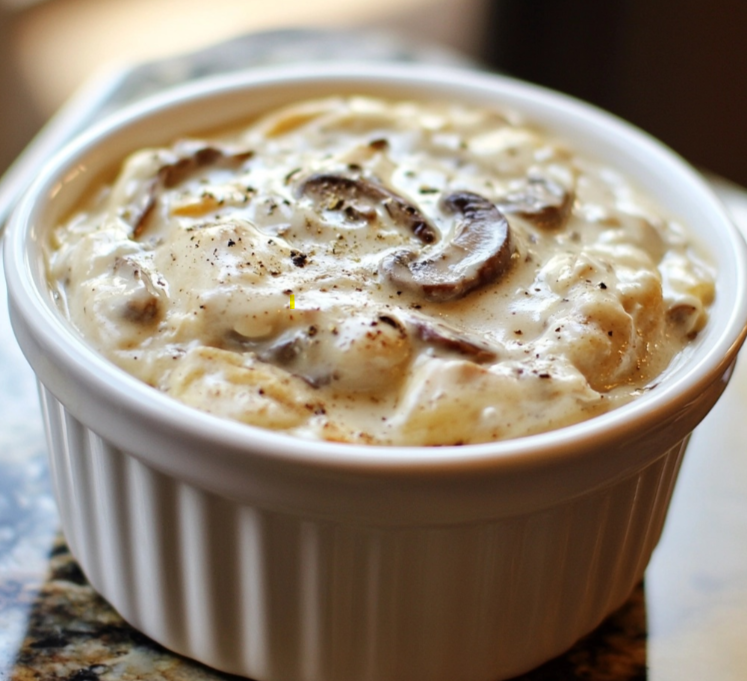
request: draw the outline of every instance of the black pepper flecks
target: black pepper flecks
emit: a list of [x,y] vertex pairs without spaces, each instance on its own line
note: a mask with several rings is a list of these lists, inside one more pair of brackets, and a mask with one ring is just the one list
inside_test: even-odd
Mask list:
[[296,250],[291,250],[291,259],[295,267],[303,268],[307,263],[308,255]]

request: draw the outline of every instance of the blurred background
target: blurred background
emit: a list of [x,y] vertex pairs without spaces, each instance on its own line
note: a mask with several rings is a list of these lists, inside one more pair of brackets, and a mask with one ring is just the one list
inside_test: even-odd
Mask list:
[[563,0],[258,0],[0,0],[0,169],[2,173],[46,120],[79,88],[95,75],[120,66],[184,54],[252,32],[294,28],[335,29],[344,37],[354,30],[389,36],[398,46],[444,62],[465,60],[569,93],[617,113],[665,141],[694,164],[747,186],[747,49],[747,1],[739,0]]

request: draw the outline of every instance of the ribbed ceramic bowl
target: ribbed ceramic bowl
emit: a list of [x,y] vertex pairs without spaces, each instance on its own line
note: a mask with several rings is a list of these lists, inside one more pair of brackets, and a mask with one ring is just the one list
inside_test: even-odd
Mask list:
[[[91,582],[131,624],[169,648],[218,668],[265,681],[495,681],[523,672],[564,651],[624,601],[641,576],[658,539],[688,435],[722,394],[744,336],[747,317],[745,245],[700,177],[660,144],[616,119],[563,96],[500,77],[420,66],[309,66],[250,72],[177,90],[130,109],[75,141],[48,164],[14,213],[5,250],[13,327],[38,377],[54,483],[67,540]],[[515,108],[580,149],[630,174],[670,212],[683,218],[707,249],[718,271],[717,295],[709,324],[685,359],[655,389],[615,412],[554,432],[495,444],[434,448],[381,448],[305,441],[219,419],[176,402],[130,377],[91,350],[52,303],[41,254],[46,233],[106,169],[137,147],[168,142],[189,131],[214,128],[300,98],[349,92],[413,98],[460,100]]]

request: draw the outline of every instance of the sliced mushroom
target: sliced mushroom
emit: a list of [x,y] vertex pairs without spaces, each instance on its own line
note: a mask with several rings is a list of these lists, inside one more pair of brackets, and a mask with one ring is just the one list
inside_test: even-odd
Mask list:
[[159,169],[155,177],[142,185],[130,203],[128,221],[132,228],[132,238],[137,239],[141,236],[156,205],[159,193],[162,188],[173,188],[188,178],[195,170],[211,165],[224,165],[228,167],[236,167],[252,156],[253,152],[246,150],[237,150],[209,145],[196,141],[183,141],[176,144],[173,149],[162,153],[164,164]]
[[158,321],[161,316],[161,310],[159,298],[153,295],[144,297],[134,298],[127,301],[122,311],[123,318],[128,321],[146,326],[150,325]]
[[298,194],[311,196],[327,210],[345,210],[349,216],[356,218],[376,215],[367,212],[362,204],[369,202],[383,206],[393,221],[409,231],[425,244],[433,243],[438,238],[438,232],[428,221],[419,209],[394,192],[371,180],[332,174],[316,174],[305,180],[299,187]]
[[436,323],[424,317],[412,316],[407,320],[416,338],[428,345],[453,353],[461,355],[476,363],[484,363],[493,362],[498,358],[494,349],[482,342],[467,337],[459,330],[442,323]]
[[159,182],[158,177],[154,177],[141,186],[128,207],[126,214],[126,220],[132,228],[131,239],[138,239],[144,230],[148,220],[154,209],[156,204]]
[[574,200],[573,194],[558,183],[547,178],[529,177],[522,189],[509,193],[500,205],[504,212],[516,214],[532,222],[540,228],[550,230],[558,230],[564,227],[571,213]]
[[127,256],[116,258],[112,273],[122,285],[119,291],[122,302],[118,309],[122,319],[137,325],[150,326],[160,321],[163,313],[161,302],[161,293],[153,281],[151,274],[141,264]]
[[705,315],[704,315],[702,306],[686,300],[682,300],[672,306],[667,310],[666,317],[668,321],[676,332],[689,339],[694,339],[703,326]]
[[512,251],[509,225],[505,216],[489,201],[478,194],[462,191],[442,197],[441,206],[446,213],[459,213],[463,219],[456,229],[453,240],[443,242],[438,249],[420,256],[411,251],[401,251],[391,254],[382,261],[380,269],[396,286],[416,291],[429,301],[443,302],[462,298],[472,291],[501,277],[510,268]]
[[274,339],[253,344],[253,350],[260,360],[277,366],[301,378],[308,384],[316,388],[331,384],[338,390],[355,393],[381,393],[394,389],[404,377],[412,352],[411,338],[404,323],[390,315],[369,316],[352,314],[335,316],[335,321],[301,328],[290,328]]
[[275,364],[284,367],[290,366],[297,362],[308,349],[311,342],[312,335],[305,330],[299,330],[284,335],[269,344],[262,347],[258,353],[258,357],[265,362]]

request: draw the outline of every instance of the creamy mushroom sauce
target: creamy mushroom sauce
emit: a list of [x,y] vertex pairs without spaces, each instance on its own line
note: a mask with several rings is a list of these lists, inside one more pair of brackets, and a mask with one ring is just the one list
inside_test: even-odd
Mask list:
[[654,387],[659,376],[705,324],[715,285],[709,267],[695,254],[681,225],[663,213],[617,172],[581,157],[513,113],[441,103],[389,102],[365,97],[340,97],[295,104],[218,138],[179,140],[172,148],[142,150],[127,159],[114,183],[99,190],[82,209],[54,230],[47,255],[52,289],[66,315],[96,349],[125,370],[179,400],[213,414],[310,438],[375,444],[450,445],[506,439],[561,427],[605,412]]

